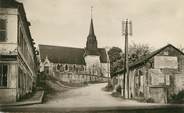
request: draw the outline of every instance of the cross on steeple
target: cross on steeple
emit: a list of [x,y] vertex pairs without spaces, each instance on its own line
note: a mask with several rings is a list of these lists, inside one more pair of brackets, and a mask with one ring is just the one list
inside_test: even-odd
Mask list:
[[93,17],[93,6],[91,6],[91,20]]

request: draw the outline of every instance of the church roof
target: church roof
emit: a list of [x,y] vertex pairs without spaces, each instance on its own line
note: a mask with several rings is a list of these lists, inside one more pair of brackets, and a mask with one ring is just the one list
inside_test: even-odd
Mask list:
[[[41,61],[44,61],[47,56],[49,60],[50,61],[54,63],[59,63],[72,64],[85,65],[85,61],[84,57],[85,49],[81,48],[66,47],[60,46],[44,45],[39,45],[39,46]],[[104,48],[98,48],[101,63],[107,63],[107,57],[106,52]]]
[[54,63],[59,63],[74,64],[79,64],[84,65],[85,63],[83,56],[84,52],[84,49],[78,48],[67,47],[59,46],[43,45],[39,45],[40,55],[42,61],[45,60],[46,57],[48,57],[49,61],[53,62]]

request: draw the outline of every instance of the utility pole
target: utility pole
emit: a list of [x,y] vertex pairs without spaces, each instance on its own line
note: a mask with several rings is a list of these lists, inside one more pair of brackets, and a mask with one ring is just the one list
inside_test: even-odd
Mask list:
[[129,64],[128,57],[129,59],[128,52],[128,38],[129,34],[131,37],[132,33],[132,22],[127,19],[123,21],[122,24],[122,35],[125,36],[125,46],[124,51],[125,49],[125,55],[124,68],[123,83],[123,97],[125,98],[129,98]]
[[108,80],[108,84],[110,84],[110,59],[108,54],[109,48],[107,46],[105,49],[106,52],[108,65],[107,66],[107,73],[108,75],[107,74]]

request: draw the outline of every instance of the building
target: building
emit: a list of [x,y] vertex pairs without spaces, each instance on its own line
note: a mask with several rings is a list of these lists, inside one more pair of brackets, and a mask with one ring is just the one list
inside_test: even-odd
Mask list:
[[[39,45],[40,56],[41,60],[41,71],[43,71],[53,76],[53,72],[55,72],[59,73],[61,77],[68,78],[64,81],[70,81],[72,80],[77,82],[80,77],[79,77],[80,75],[83,79],[88,75],[92,75],[94,76],[90,79],[96,80],[101,77],[108,77],[109,71],[108,71],[110,67],[108,61],[108,57],[105,48],[98,48],[97,44],[97,40],[94,31],[93,23],[93,19],[91,19],[89,34],[87,38],[86,46],[85,48],[81,48],[65,47],[61,46],[43,45]],[[55,76],[57,74],[55,73],[54,73]],[[63,76],[67,75],[66,76],[66,77]]]
[[36,53],[33,40],[31,36],[29,26],[30,26],[30,22],[28,22],[24,8],[22,3],[20,3],[14,0],[0,0],[0,103],[11,103],[16,101],[22,98],[28,94],[32,92],[34,85],[35,87],[35,82],[37,71],[37,64]]
[[[125,95],[121,94],[126,98],[141,99],[141,98],[147,100],[151,100],[157,103],[167,103],[173,94],[177,94],[179,91],[184,90],[184,53],[172,45],[168,44],[162,48],[153,52],[150,54],[141,58],[141,59],[129,65],[129,76],[125,79]],[[122,70],[118,72],[114,76],[113,80],[117,79],[119,82],[115,85],[119,85],[123,88],[123,75],[126,71]],[[123,91],[124,89],[122,89],[122,93]]]

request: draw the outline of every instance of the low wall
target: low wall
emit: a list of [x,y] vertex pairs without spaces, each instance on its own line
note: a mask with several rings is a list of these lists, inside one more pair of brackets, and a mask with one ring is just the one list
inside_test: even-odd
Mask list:
[[0,89],[0,104],[4,104],[9,103],[16,102],[16,89],[9,89],[3,88],[5,89]]
[[100,77],[96,75],[83,74],[75,73],[68,73],[54,72],[53,76],[54,76],[65,82],[74,83],[78,83],[93,82],[107,82],[108,79],[105,77]]

